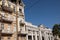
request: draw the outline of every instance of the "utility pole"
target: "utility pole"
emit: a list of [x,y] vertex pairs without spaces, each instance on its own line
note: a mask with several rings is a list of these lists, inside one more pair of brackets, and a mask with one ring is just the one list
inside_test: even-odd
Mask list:
[[18,40],[18,14],[17,7],[19,2],[18,1],[18,0],[16,2],[16,40]]

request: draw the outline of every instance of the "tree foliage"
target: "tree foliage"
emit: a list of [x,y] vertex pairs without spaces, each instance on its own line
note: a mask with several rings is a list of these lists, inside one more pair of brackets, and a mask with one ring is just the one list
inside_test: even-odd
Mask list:
[[55,24],[53,27],[53,28],[52,32],[54,36],[59,36],[60,38],[60,24]]

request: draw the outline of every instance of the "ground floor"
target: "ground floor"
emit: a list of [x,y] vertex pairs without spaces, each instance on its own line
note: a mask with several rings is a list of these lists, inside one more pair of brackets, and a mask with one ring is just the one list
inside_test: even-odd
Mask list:
[[[53,40],[52,38],[48,38],[44,36],[41,36],[41,37],[38,35],[34,35],[22,34],[18,34],[18,40]],[[1,40],[17,40],[16,38],[16,34],[2,34],[1,36]]]
[[[1,40],[17,40],[16,35],[14,34],[1,34]],[[26,35],[24,35],[18,34],[18,40],[26,40]]]
[[39,36],[37,36],[37,38],[34,36],[30,36],[29,34],[28,39],[29,40],[39,40]]

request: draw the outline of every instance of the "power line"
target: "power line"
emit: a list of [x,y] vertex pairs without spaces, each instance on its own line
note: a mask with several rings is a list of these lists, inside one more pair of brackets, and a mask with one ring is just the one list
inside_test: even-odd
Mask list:
[[31,5],[31,6],[26,8],[26,9],[30,9],[31,8],[40,2],[40,0],[37,0],[36,2]]

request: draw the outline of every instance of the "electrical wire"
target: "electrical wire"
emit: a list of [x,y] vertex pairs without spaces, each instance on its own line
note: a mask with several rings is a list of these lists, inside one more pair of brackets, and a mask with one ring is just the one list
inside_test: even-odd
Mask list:
[[[35,2],[30,6],[25,9],[30,9],[34,6],[40,2],[40,0],[38,0]],[[28,2],[27,1],[27,3],[28,3]]]

